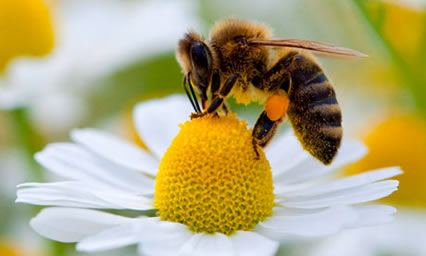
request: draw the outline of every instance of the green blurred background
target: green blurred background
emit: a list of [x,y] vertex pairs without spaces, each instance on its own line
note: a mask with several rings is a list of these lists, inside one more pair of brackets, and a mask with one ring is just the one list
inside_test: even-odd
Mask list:
[[[49,142],[68,140],[68,133],[73,128],[90,126],[110,130],[136,141],[130,116],[132,107],[136,102],[182,92],[182,75],[174,55],[174,48],[179,37],[189,28],[195,28],[207,36],[210,27],[218,20],[229,17],[236,17],[270,24],[276,37],[312,39],[355,49],[367,53],[370,57],[349,60],[320,58],[320,62],[333,82],[343,111],[345,136],[361,138],[369,148],[369,154],[363,159],[342,171],[342,175],[390,165],[401,165],[405,173],[401,178],[400,190],[387,200],[398,207],[414,221],[413,227],[394,225],[394,238],[371,247],[367,255],[426,255],[421,240],[409,246],[403,242],[420,232],[426,235],[426,177],[426,1],[418,0],[343,0],[310,1],[306,0],[216,1],[61,0],[0,0],[0,241],[0,255],[78,255],[72,247],[47,242],[29,228],[28,221],[37,210],[28,206],[15,204],[15,186],[24,181],[36,180],[41,181],[49,178],[33,160],[32,155]],[[342,238],[306,245],[294,245],[282,246],[281,255],[332,255]],[[261,109],[261,105],[239,106],[232,104],[233,109],[252,122]],[[112,252],[111,255],[125,255],[134,253],[134,247],[125,251]],[[359,233],[348,239],[360,242],[355,246],[363,246]],[[400,247],[394,246],[396,242],[402,243]],[[417,226],[419,231],[411,231]]]

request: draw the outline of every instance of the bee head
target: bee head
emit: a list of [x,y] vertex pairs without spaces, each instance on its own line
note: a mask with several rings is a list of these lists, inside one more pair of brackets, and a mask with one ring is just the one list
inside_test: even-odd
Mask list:
[[213,67],[213,61],[212,52],[210,48],[205,41],[201,36],[193,32],[190,32],[185,35],[185,37],[179,41],[177,53],[177,59],[180,64],[185,75],[191,74],[191,78],[195,83],[197,87],[202,88],[207,88],[209,84],[212,71]]

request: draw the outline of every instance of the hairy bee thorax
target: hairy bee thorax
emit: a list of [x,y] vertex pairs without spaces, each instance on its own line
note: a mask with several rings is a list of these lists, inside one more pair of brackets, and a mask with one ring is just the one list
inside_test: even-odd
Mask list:
[[235,19],[228,19],[216,23],[212,29],[209,37],[211,41],[218,45],[223,45],[228,42],[234,40],[234,39],[241,40],[241,38],[252,39],[259,39],[270,38],[272,35],[268,26],[251,22]]
[[249,44],[249,41],[255,39],[264,39],[271,36],[270,30],[267,26],[250,22],[234,19],[229,19],[218,23],[214,26],[210,34],[210,41],[212,47],[218,55],[219,66],[224,75],[228,76],[234,73],[239,73],[243,74],[242,78],[246,81],[240,81],[242,88],[247,88],[252,79],[259,76],[265,72],[269,57],[269,52],[267,48],[262,46],[257,46]]

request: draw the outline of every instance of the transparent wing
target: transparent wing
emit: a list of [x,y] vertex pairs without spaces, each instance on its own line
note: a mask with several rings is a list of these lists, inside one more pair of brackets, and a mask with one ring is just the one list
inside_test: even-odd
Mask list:
[[297,39],[271,39],[269,40],[253,40],[249,41],[250,44],[267,46],[284,47],[299,48],[321,53],[323,54],[340,56],[357,57],[366,57],[367,55],[361,52],[352,49],[341,47],[326,43],[316,41]]

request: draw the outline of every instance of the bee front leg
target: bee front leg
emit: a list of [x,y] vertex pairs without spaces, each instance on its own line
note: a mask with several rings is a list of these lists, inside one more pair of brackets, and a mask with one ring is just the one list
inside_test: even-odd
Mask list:
[[238,74],[233,74],[226,80],[223,86],[220,90],[218,94],[214,97],[211,103],[207,109],[207,113],[211,113],[215,112],[218,108],[222,106],[224,100],[229,94],[236,83],[239,76]]
[[201,117],[207,114],[211,114],[216,112],[219,107],[223,106],[224,100],[229,94],[236,83],[238,78],[241,77],[237,74],[235,74],[228,77],[223,86],[216,95],[215,95],[210,104],[207,108],[207,110],[202,112],[203,113],[195,113],[190,117],[192,118],[196,118]]
[[207,108],[208,104],[207,90],[206,89],[204,90],[200,90],[200,96],[201,104],[203,111]]

